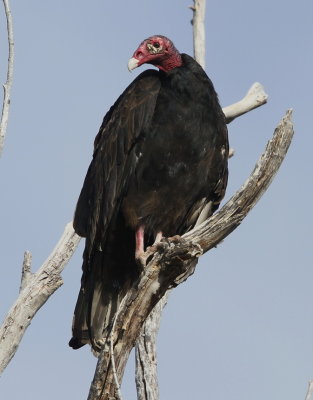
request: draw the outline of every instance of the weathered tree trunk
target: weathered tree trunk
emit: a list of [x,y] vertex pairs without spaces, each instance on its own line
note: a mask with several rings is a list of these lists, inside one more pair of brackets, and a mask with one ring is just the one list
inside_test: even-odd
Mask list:
[[157,353],[156,342],[160,324],[162,312],[166,304],[169,292],[168,290],[151,312],[143,325],[136,343],[135,353],[136,361],[136,376],[137,400],[159,399],[159,394],[157,368]]

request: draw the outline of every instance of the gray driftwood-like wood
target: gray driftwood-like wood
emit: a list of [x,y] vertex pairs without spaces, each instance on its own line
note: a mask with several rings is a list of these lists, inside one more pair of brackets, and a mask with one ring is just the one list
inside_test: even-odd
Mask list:
[[0,157],[3,150],[8,121],[9,116],[10,100],[10,96],[13,79],[14,53],[13,25],[11,12],[9,2],[9,0],[3,0],[5,15],[6,15],[7,27],[8,49],[9,50],[8,59],[7,78],[5,84],[3,84],[4,94],[3,100],[2,113],[0,121]]
[[313,398],[313,380],[311,380],[310,382],[309,380],[307,393],[305,399],[306,400],[312,400]]
[[193,6],[189,6],[193,12],[193,17],[191,22],[193,26],[193,37],[194,57],[204,70],[205,68],[205,24],[204,22],[205,18],[206,0],[193,0]]
[[264,152],[258,161],[251,175],[234,196],[217,213],[197,227],[181,237],[175,237],[162,240],[159,244],[156,251],[152,253],[143,272],[137,287],[130,290],[123,301],[116,317],[115,329],[111,336],[114,340],[114,362],[116,370],[116,375],[112,369],[112,355],[109,348],[109,342],[104,345],[99,357],[95,374],[90,390],[88,400],[107,400],[118,399],[116,381],[121,382],[128,357],[138,338],[143,324],[153,308],[169,289],[176,286],[193,272],[195,262],[200,255],[216,246],[235,229],[239,226],[244,219],[270,185],[287,152],[293,136],[293,127],[291,119],[292,110],[289,110],[276,128],[273,137],[268,143]]
[[159,399],[159,392],[157,376],[157,354],[156,341],[161,319],[162,311],[166,304],[169,291],[166,292],[166,293],[156,305],[151,312],[145,322],[141,330],[138,338],[136,342],[135,354],[136,360],[136,378],[137,400]]
[[63,283],[61,273],[74,252],[81,238],[73,232],[72,223],[66,224],[66,226],[63,234],[55,248],[48,258],[36,273],[31,273],[31,254],[25,251],[22,273],[22,279],[20,289],[20,294],[7,315],[0,328],[0,375],[14,355],[22,338],[32,319],[39,309],[44,305],[47,300]]

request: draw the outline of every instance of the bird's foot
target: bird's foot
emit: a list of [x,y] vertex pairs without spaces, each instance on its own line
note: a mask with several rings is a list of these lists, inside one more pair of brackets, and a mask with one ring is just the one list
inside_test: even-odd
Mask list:
[[163,248],[162,242],[163,238],[162,232],[160,231],[156,234],[154,243],[145,250],[144,249],[144,226],[140,226],[136,232],[136,247],[135,258],[139,267],[143,268],[144,269],[146,265],[150,262],[153,257],[155,253]]
[[148,247],[145,251],[141,249],[140,248],[136,250],[135,257],[137,263],[140,268],[144,269],[146,266],[151,260],[156,252],[161,253],[159,254],[164,253],[167,248],[172,244],[176,244],[181,243],[183,239],[179,235],[175,235],[175,236],[167,238],[165,237],[160,237],[155,241],[153,245]]
[[183,238],[179,235],[174,235],[176,236],[168,237],[162,237],[162,238],[159,242],[154,244],[156,248],[156,250],[160,253],[164,252],[168,247],[174,244],[175,245],[182,242],[183,240]]
[[152,245],[154,246],[150,246],[145,250],[147,251],[136,251],[135,256],[136,261],[139,266],[140,267],[144,269],[149,262],[150,262],[153,257],[153,256],[157,250],[157,245]]

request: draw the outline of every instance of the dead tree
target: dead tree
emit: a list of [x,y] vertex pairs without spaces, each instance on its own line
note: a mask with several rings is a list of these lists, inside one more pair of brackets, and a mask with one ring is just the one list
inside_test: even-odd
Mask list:
[[[123,300],[115,318],[112,330],[104,345],[99,357],[94,379],[91,386],[88,400],[109,400],[121,398],[120,385],[129,354],[137,341],[137,378],[138,400],[158,400],[155,361],[155,339],[158,329],[158,323],[166,296],[169,291],[184,281],[193,273],[199,256],[215,247],[235,229],[239,226],[248,213],[267,189],[285,157],[293,135],[290,109],[277,127],[263,154],[258,161],[254,170],[248,179],[238,191],[224,206],[221,210],[203,223],[181,237],[175,237],[162,240],[155,251],[151,253],[137,286],[129,291]],[[36,313],[49,297],[62,283],[61,272],[75,250],[79,240],[70,223],[66,226],[65,231],[56,247],[37,273],[31,274],[31,253],[25,253],[22,271],[22,281],[19,296],[0,328],[0,373],[3,371],[15,353],[25,331]],[[260,84],[254,84],[243,99],[237,103],[223,109],[228,123],[237,117],[265,103],[268,99]],[[197,38],[197,30],[204,39],[203,13],[205,4],[204,0],[194,0],[194,19],[195,51],[200,51],[203,64],[204,56],[203,40]],[[8,36],[13,47],[13,36],[12,23],[7,0],[3,0],[5,6],[8,23]],[[146,329],[154,335],[149,343],[146,341],[147,335],[140,335],[141,329]],[[151,350],[153,357],[146,350],[142,352],[142,346]],[[1,134],[4,138],[6,124]],[[5,115],[6,121],[8,112],[6,110]]]

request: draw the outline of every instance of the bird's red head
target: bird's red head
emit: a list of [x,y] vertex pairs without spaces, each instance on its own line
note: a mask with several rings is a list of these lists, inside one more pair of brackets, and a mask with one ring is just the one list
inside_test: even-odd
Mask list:
[[128,68],[130,71],[145,63],[151,64],[166,72],[174,68],[182,65],[181,55],[175,47],[171,40],[164,36],[156,35],[157,36],[152,36],[142,42],[134,53],[132,58],[128,61]]

